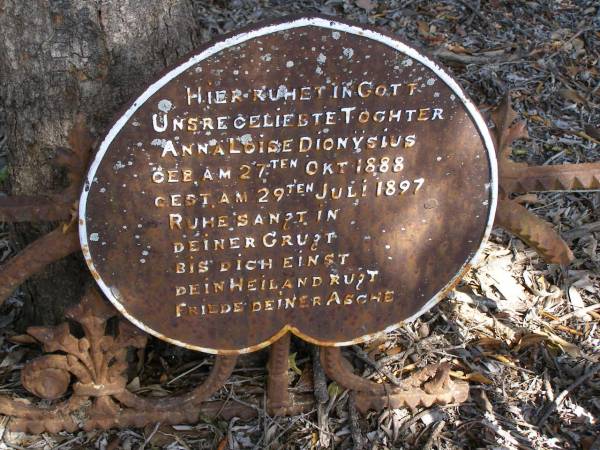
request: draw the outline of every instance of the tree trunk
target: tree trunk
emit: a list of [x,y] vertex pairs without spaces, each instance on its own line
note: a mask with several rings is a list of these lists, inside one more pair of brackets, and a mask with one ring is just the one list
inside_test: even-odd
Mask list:
[[[114,1],[92,0],[0,0],[0,104],[6,119],[6,126],[11,194],[31,195],[58,192],[64,177],[49,164],[58,147],[68,147],[67,137],[77,114],[82,112],[93,135],[98,138],[106,129],[116,112],[164,68],[195,47],[199,39],[191,0],[126,0]],[[53,323],[62,320],[64,307],[79,300],[87,274],[80,256],[73,256],[55,264],[43,273],[36,276],[23,286],[26,300],[24,315],[27,324]],[[56,224],[21,225],[14,227],[17,242],[22,246],[52,229]]]

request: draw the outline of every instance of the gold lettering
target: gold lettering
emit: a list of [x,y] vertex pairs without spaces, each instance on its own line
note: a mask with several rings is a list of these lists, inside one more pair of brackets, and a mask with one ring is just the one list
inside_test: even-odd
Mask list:
[[430,109],[431,108],[420,108],[419,110],[419,114],[417,118],[418,121],[425,121],[429,120],[428,113]]

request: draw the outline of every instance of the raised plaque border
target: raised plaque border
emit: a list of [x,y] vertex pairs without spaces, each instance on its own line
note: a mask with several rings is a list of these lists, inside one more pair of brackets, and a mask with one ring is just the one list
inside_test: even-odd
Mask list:
[[[451,290],[471,267],[476,263],[480,256],[493,226],[498,196],[498,170],[494,144],[486,123],[476,107],[450,75],[434,61],[408,45],[392,34],[357,25],[331,17],[311,15],[290,17],[274,21],[259,23],[243,30],[227,34],[208,44],[194,51],[147,88],[120,116],[103,139],[86,175],[79,203],[79,238],[86,264],[103,292],[119,312],[139,328],[152,335],[172,344],[192,350],[213,354],[240,354],[253,352],[268,346],[286,333],[290,332],[311,343],[323,346],[346,346],[359,343],[382,335],[399,327],[402,323],[411,322],[433,307]],[[86,211],[88,192],[100,163],[113,140],[121,129],[138,109],[143,104],[155,93],[167,83],[199,62],[225,49],[255,38],[277,32],[310,26],[345,32],[374,40],[403,53],[432,70],[451,90],[460,100],[473,120],[484,142],[490,166],[491,194],[488,219],[481,244],[470,260],[465,262],[453,278],[416,313],[402,322],[390,326],[379,332],[364,335],[350,341],[340,342],[322,342],[307,335],[291,325],[287,325],[267,340],[256,345],[236,350],[222,350],[191,345],[168,337],[147,326],[128,313],[121,301],[119,293],[108,287],[96,270],[89,250],[86,221]]]

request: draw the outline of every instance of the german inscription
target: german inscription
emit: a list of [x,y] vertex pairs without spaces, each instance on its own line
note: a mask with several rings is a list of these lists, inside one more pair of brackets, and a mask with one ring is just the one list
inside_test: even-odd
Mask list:
[[494,150],[484,122],[452,78],[430,60],[389,35],[323,18],[311,17],[273,23],[225,38],[190,57],[155,82],[128,108],[107,134],[91,167],[80,203],[80,236],[87,263],[105,294],[128,318],[151,333],[179,345],[210,352],[246,352],[260,348],[288,329],[307,340],[331,346],[356,342],[424,312],[464,272],[488,234],[494,212],[496,185]]

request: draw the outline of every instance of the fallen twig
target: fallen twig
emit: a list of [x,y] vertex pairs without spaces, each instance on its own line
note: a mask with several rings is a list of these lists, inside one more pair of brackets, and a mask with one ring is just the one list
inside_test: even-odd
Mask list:
[[551,321],[550,324],[551,325],[559,324],[564,322],[575,316],[581,316],[589,312],[594,311],[597,309],[600,309],[600,303],[597,303],[583,308],[579,308],[572,312],[564,315],[556,319]]
[[438,437],[442,430],[446,424],[445,420],[440,420],[440,421],[436,423],[429,437],[426,442],[422,448],[422,450],[429,450],[432,448],[433,444]]
[[348,398],[349,423],[353,442],[353,450],[361,450],[364,446],[361,432],[360,428],[358,411],[357,411],[355,403],[354,397],[351,393]]
[[597,364],[590,369],[590,370],[580,377],[573,383],[560,393],[555,399],[545,410],[545,411],[538,421],[536,426],[542,427],[549,417],[562,403],[565,399],[572,391],[592,377],[597,373],[600,372],[600,364]]

